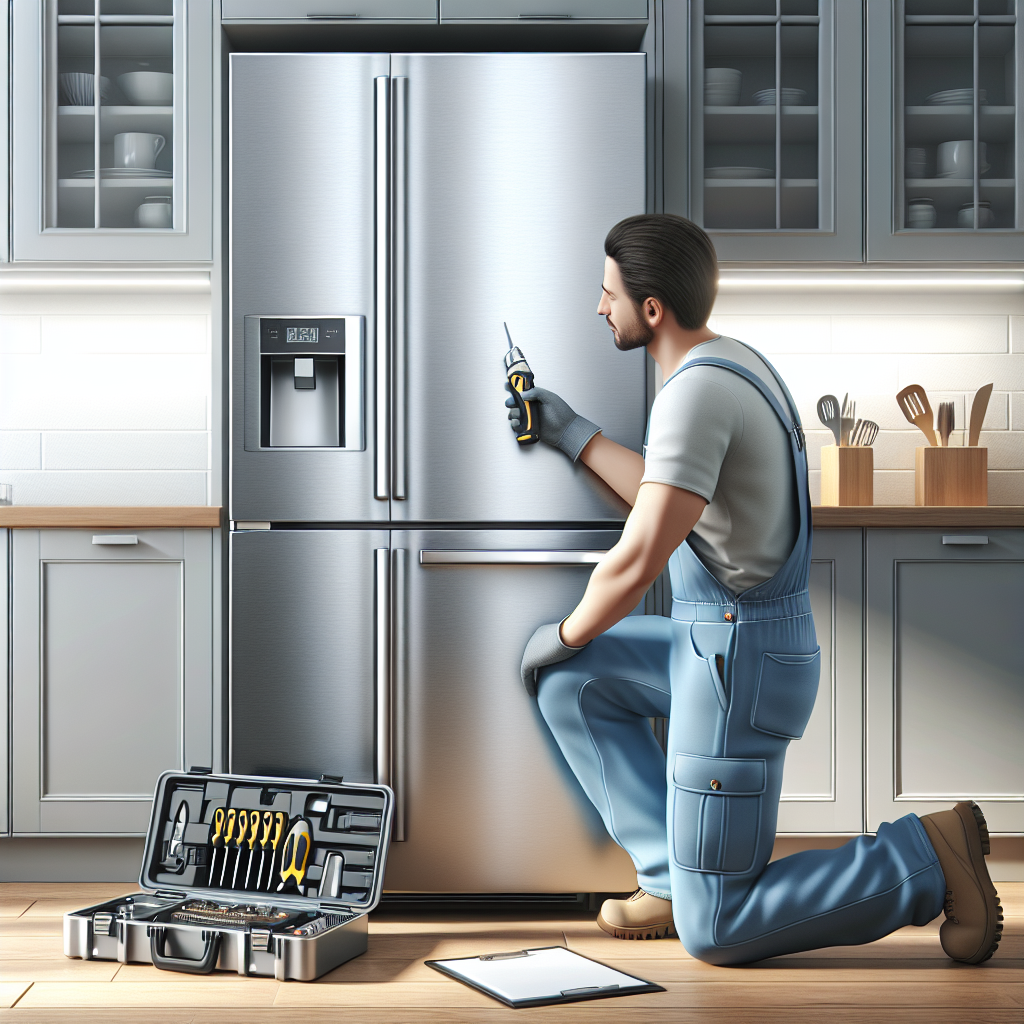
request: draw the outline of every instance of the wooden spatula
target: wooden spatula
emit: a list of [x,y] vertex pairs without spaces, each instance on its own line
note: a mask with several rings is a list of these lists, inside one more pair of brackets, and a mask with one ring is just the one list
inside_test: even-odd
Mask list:
[[970,417],[968,446],[978,446],[982,425],[994,384],[987,384],[978,390],[973,401]]
[[910,385],[899,392],[896,397],[897,402],[908,421],[917,426],[925,435],[930,446],[937,446],[937,441],[934,429],[934,416],[924,388],[919,385]]

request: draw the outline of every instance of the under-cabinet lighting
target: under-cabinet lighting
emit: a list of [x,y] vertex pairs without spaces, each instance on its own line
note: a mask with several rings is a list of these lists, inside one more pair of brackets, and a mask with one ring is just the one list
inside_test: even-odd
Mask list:
[[987,275],[971,273],[942,275],[938,274],[890,273],[879,275],[863,273],[820,273],[798,274],[766,272],[732,273],[725,271],[719,275],[719,292],[765,291],[779,289],[806,290],[901,290],[906,291],[936,289],[955,291],[1024,292],[1024,275]]

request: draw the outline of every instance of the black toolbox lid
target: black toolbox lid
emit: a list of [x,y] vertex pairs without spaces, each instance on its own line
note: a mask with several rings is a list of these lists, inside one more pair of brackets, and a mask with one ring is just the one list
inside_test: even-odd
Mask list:
[[[164,772],[157,781],[140,876],[142,889],[227,903],[272,903],[288,908],[352,913],[372,910],[381,898],[395,800],[391,789],[383,785],[344,782],[328,775],[315,780],[210,773],[204,769]],[[269,840],[265,848],[260,841],[265,832],[266,814],[286,816],[273,864],[278,865],[269,889],[237,888],[217,884],[227,861],[225,876],[232,874],[236,861],[240,871],[249,870],[250,850],[253,868],[272,853]],[[281,892],[279,864],[289,831],[304,819],[312,839],[302,893],[291,880]],[[344,863],[337,897],[319,896],[324,863],[329,853],[341,853]],[[222,835],[231,810],[236,827],[244,810],[247,821],[246,837],[239,847],[237,826],[227,846],[213,844],[219,808],[223,813]],[[248,814],[258,814],[255,844],[250,847],[253,833]],[[268,866],[261,865],[261,879],[270,883]]]

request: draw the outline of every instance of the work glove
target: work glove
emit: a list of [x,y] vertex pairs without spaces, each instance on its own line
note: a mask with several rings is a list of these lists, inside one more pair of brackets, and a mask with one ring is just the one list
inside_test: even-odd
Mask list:
[[[538,403],[540,407],[539,423],[540,439],[549,445],[560,449],[575,463],[588,442],[601,428],[573,411],[569,405],[554,392],[541,388],[535,387],[522,393],[524,400]],[[504,404],[511,410],[508,417],[516,431],[520,426],[519,411],[514,397],[509,397]],[[506,390],[513,391],[511,384],[505,383]]]
[[540,626],[531,637],[524,652],[521,668],[521,674],[524,685],[530,696],[537,696],[537,671],[543,667],[559,663],[574,656],[584,649],[587,645],[580,647],[569,647],[561,640],[560,631],[561,621]]

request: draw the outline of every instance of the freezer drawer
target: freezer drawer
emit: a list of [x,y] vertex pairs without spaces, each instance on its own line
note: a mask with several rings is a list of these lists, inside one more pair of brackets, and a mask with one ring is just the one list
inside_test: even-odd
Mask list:
[[354,782],[375,782],[375,684],[380,638],[386,636],[387,616],[379,614],[374,591],[381,578],[377,566],[387,566],[388,533],[375,530],[267,530],[230,534],[230,770],[237,773],[314,778],[326,773]]
[[387,889],[435,892],[522,892],[621,891],[635,887],[635,872],[629,857],[609,838],[599,818],[571,774],[519,676],[520,656],[536,626],[566,616],[582,595],[597,557],[618,539],[615,531],[411,531],[392,532],[394,660],[394,783],[398,795],[397,842],[392,847],[385,884]]

